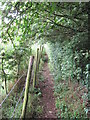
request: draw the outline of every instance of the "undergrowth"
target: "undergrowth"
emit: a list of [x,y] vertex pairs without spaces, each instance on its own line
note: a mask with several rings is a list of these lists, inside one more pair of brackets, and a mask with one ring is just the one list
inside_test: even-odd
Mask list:
[[[80,91],[81,86],[79,86],[76,84],[78,86],[75,86],[75,84],[73,82],[69,84],[67,81],[63,81],[61,82],[57,82],[57,85],[55,86],[55,90],[54,94],[56,98],[56,101],[57,115],[59,119],[60,117],[63,118],[86,118],[86,111],[85,113],[86,105],[85,107],[86,103],[86,99],[85,102],[83,98],[86,93],[83,93],[88,91],[82,87],[82,88]],[[81,96],[78,95],[82,94],[81,95]]]
[[27,108],[26,118],[38,118],[39,116],[39,114],[40,116],[43,110],[42,106],[40,105],[40,101],[41,93],[39,88],[37,88],[33,90],[31,94],[29,93],[28,103]]
[[[49,67],[51,72],[54,79],[55,87],[55,91],[54,93],[56,97],[56,107],[58,112],[57,114],[58,118],[84,118],[88,117],[86,115],[88,111],[87,107],[86,107],[88,92],[87,88],[88,88],[89,71],[87,75],[86,65],[89,64],[89,57],[90,57],[88,49],[83,49],[84,44],[83,43],[82,41],[79,45],[79,41],[81,40],[84,41],[86,40],[87,42],[87,34],[83,33],[82,34],[78,34],[74,36],[69,38],[66,37],[63,39],[60,34],[53,42],[50,42],[50,41],[46,43],[46,47],[45,48],[49,58]],[[69,84],[69,81],[71,81],[72,85],[70,88]],[[84,93],[84,88],[86,89],[85,91]],[[77,86],[76,85],[77,83],[79,85]],[[73,88],[75,88],[76,86],[76,89]],[[51,39],[52,41],[52,38]],[[74,85],[75,84],[75,87]]]
[[[2,109],[2,117],[3,119],[8,118],[8,119],[13,118],[11,119],[16,118],[20,118],[22,110],[23,104],[24,93],[23,92],[23,96],[22,96],[20,101],[18,105],[17,104],[17,108],[16,105],[18,100],[20,96],[22,88],[23,88],[24,83],[23,83],[21,79],[21,82],[18,84],[17,85],[14,91],[12,91],[12,92],[8,98],[3,104]],[[26,118],[37,118],[41,115],[39,114],[42,114],[43,108],[40,104],[40,98],[42,94],[41,95],[40,88],[37,87],[38,85],[39,80],[42,80],[43,79],[41,75],[40,77],[40,73],[42,69],[43,63],[42,59],[41,58],[39,68],[39,72],[37,72],[37,85],[34,90],[32,87],[32,84],[29,88],[28,102],[27,107],[26,114]],[[44,53],[44,52],[43,50],[42,57]],[[25,77],[23,81],[25,82]],[[14,83],[13,84],[11,87],[13,87]],[[14,112],[15,109],[15,114]]]

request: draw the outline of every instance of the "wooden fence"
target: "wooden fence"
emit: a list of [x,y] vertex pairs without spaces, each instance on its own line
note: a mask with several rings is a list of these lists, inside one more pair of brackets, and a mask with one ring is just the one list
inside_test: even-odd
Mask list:
[[[22,111],[20,116],[21,120],[23,118],[25,118],[27,108],[28,98],[29,89],[31,86],[34,90],[34,88],[37,83],[37,73],[39,70],[40,59],[42,58],[43,46],[40,46],[40,48],[37,48],[36,56],[34,57],[35,56],[30,56],[28,68],[27,75],[25,85],[23,88],[23,89],[17,102],[11,117],[12,119],[14,117],[15,113],[19,112],[17,111],[17,107],[23,95],[24,92],[24,95],[23,104]],[[0,104],[0,109],[4,107],[2,106],[8,98],[13,90],[14,90],[16,86],[19,82],[23,76],[26,76],[24,73],[17,81],[11,89],[10,91],[2,101]],[[34,74],[35,75],[32,75],[32,71]],[[32,83],[31,81],[32,79]]]
[[[40,46],[40,48],[37,48],[36,60],[34,56],[30,56],[30,58],[29,62],[27,75],[26,80],[25,90],[24,97],[23,105],[22,112],[20,118],[25,118],[27,106],[28,100],[28,95],[29,87],[31,79],[32,79],[33,79],[33,82],[32,87],[34,88],[37,82],[37,73],[39,70],[40,58],[41,60],[43,50],[43,46]],[[32,78],[33,66],[34,65],[35,66],[34,70],[34,74],[33,78]]]

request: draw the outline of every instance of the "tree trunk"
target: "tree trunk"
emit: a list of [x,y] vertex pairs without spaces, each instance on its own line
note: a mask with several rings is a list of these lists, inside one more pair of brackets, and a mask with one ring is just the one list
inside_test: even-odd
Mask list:
[[7,79],[6,74],[4,70],[3,61],[3,57],[2,60],[2,70],[4,77],[5,82],[5,86],[6,94],[8,93],[7,90]]

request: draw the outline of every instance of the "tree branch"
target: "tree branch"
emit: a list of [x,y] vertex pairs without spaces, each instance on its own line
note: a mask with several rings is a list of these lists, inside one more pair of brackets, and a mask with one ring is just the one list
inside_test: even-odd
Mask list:
[[[68,18],[69,19],[76,23],[77,21],[75,19],[81,20],[82,21],[84,19],[80,18],[79,18],[75,16],[71,16],[59,14],[53,13],[53,15],[60,17]],[[45,11],[49,13],[51,12],[47,10],[46,10]]]
[[[69,19],[76,23],[76,22],[71,16],[59,14],[53,13],[53,15],[60,17],[64,17]],[[47,10],[46,10],[45,11],[49,13],[51,12]]]
[[64,28],[72,30],[74,32],[82,32],[79,30],[74,29],[69,26],[66,26],[59,24],[52,20],[48,18],[47,19],[56,25],[61,27],[65,27]]

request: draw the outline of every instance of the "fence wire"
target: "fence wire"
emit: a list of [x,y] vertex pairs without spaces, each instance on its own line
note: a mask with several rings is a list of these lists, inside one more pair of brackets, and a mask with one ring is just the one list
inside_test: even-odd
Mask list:
[[14,118],[18,117],[17,116],[17,113],[19,109],[20,111],[20,107],[21,107],[24,100],[23,98],[22,102],[17,109],[16,113],[14,114],[16,114]]
[[12,119],[16,111],[16,109],[23,95],[25,88],[25,86],[24,86],[19,98],[18,102],[17,102],[14,110],[11,117]]
[[2,107],[2,105],[11,93],[17,84],[25,74],[23,74],[17,81],[14,85],[10,91],[6,96],[2,102],[0,103],[0,107]]

